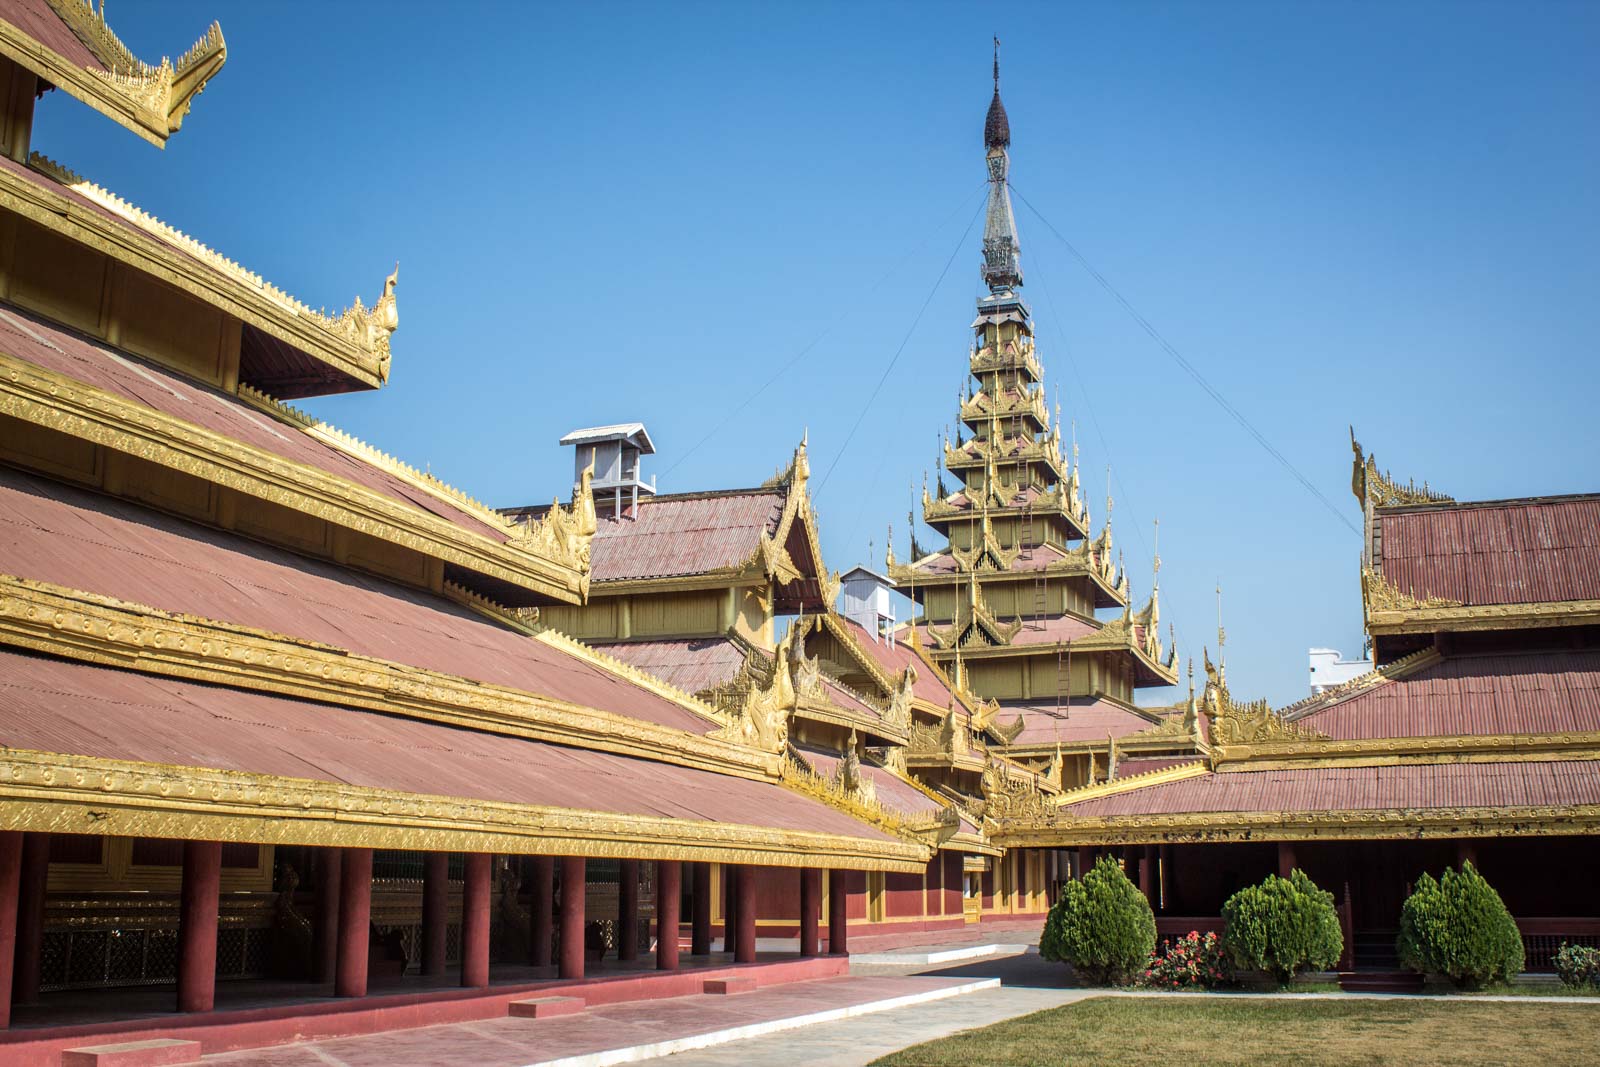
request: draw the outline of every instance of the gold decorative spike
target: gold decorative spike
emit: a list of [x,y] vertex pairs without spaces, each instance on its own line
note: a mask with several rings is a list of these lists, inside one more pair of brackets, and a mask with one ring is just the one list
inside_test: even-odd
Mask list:
[[1361,571],[1363,600],[1368,615],[1383,611],[1409,611],[1436,608],[1462,607],[1461,601],[1435,597],[1416,597],[1401,591],[1379,572],[1363,567]]
[[1003,726],[997,723],[992,724],[991,729],[1001,739],[1002,743],[1008,745],[1012,744],[1025,728],[1025,717],[1020,711],[1016,718],[1011,724]]
[[734,741],[764,752],[780,752],[787,746],[790,718],[798,702],[794,671],[797,638],[803,628],[798,619],[778,646],[770,670],[755,662],[759,654],[748,655],[739,675],[731,682],[707,695],[733,719],[729,725],[710,736]]
[[886,725],[903,730],[908,729],[912,721],[911,709],[914,696],[914,686],[917,676],[914,667],[908,665],[902,672],[898,682],[892,692],[883,716]]
[[1009,819],[1028,819],[1045,817],[1051,809],[1048,799],[1040,790],[1035,776],[1022,777],[1011,774],[1004,764],[989,753],[981,779],[982,800],[978,812],[984,819],[997,822]]
[[593,471],[592,464],[582,474],[579,487],[569,508],[563,508],[557,499],[542,518],[529,520],[512,535],[510,543],[544,558],[556,560],[572,567],[580,573],[583,590],[586,594],[589,582],[591,543],[597,528],[597,519],[591,486]]
[[390,357],[390,336],[399,327],[395,290],[398,279],[398,263],[394,271],[385,279],[382,295],[370,310],[364,307],[358,295],[353,304],[334,321],[334,328],[345,335],[349,342],[358,348],[374,354],[378,360],[378,374],[380,381],[386,381],[389,373]]
[[[158,145],[179,128],[194,99],[225,63],[227,51],[219,23],[215,22],[175,63],[167,56],[154,66],[137,59],[105,22],[103,6],[99,13],[82,0],[48,0],[52,10],[107,70],[72,68],[68,90]],[[90,93],[91,84],[79,79],[90,78],[101,87],[101,93]],[[116,106],[106,95],[121,99],[121,107]]]
[[1386,470],[1379,470],[1374,455],[1364,455],[1351,426],[1350,431],[1352,453],[1352,492],[1364,508],[1369,502],[1375,507],[1382,507],[1453,502],[1453,498],[1431,489],[1425,480],[1420,490],[1412,480],[1402,487]]

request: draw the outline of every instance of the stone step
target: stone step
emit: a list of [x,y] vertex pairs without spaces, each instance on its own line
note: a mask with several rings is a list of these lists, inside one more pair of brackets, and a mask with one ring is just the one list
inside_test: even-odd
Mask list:
[[583,998],[567,996],[546,996],[513,1001],[508,1004],[508,1015],[512,1017],[538,1019],[580,1013],[586,1010],[586,1003]]
[[1339,973],[1339,985],[1344,992],[1369,992],[1417,994],[1423,989],[1423,975],[1408,971],[1357,971]]
[[159,1067],[200,1062],[202,1048],[198,1041],[161,1038],[121,1043],[82,1047],[63,1051],[61,1061],[62,1067]]
[[703,994],[727,995],[755,992],[757,988],[756,980],[752,977],[725,977],[705,980],[703,984]]

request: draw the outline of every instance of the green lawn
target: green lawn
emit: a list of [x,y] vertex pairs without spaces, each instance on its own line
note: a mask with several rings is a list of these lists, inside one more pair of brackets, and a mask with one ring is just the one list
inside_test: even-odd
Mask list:
[[909,1048],[875,1062],[886,1067],[1050,1067],[1107,1064],[1122,1067],[1198,1067],[1202,1065],[1288,1065],[1306,1067],[1508,1065],[1584,1067],[1600,1063],[1600,1005],[1402,1000],[1280,1000],[1244,996],[1202,999],[1155,996],[1135,998],[1098,997]]

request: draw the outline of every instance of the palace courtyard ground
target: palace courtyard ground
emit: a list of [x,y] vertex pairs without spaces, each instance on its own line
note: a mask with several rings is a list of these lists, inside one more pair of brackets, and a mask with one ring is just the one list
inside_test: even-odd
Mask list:
[[[1475,996],[1391,997],[1321,992],[1271,994],[1155,995],[1076,988],[1066,968],[1038,958],[1036,924],[931,938],[864,938],[847,977],[779,985],[736,996],[695,996],[592,1007],[578,1014],[547,1019],[497,1019],[207,1056],[204,1062],[244,1067],[376,1067],[390,1064],[525,1067],[535,1064],[587,1067],[651,1059],[670,1067],[748,1067],[754,1065],[971,1067],[1037,1065],[1293,1064],[1297,1067],[1362,1064],[1434,1065],[1534,1065],[1552,1067],[1600,1062],[1600,997],[1566,998],[1553,983],[1538,997],[1526,989]],[[999,944],[1001,951],[966,959],[985,944]]]

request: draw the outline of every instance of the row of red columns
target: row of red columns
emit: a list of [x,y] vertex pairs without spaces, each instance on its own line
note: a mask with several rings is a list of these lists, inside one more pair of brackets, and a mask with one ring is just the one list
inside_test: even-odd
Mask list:
[[[11,1004],[37,1000],[50,835],[0,830],[0,1029],[9,1025]],[[317,979],[332,983],[337,997],[361,997],[367,989],[373,851],[369,848],[328,848],[321,851],[318,915]],[[177,1008],[184,1012],[206,1012],[214,1007],[222,848],[221,842],[184,842],[178,941]],[[575,981],[584,977],[586,861],[582,857],[533,858],[529,960],[538,967],[551,963],[555,864],[561,871],[559,978]],[[464,862],[461,985],[480,989],[489,985],[492,856],[469,852]],[[448,855],[430,852],[424,859],[421,973],[435,977],[445,973]],[[738,963],[754,962],[756,945],[756,867],[726,865],[725,923],[729,947]],[[678,969],[682,867],[678,861],[657,861],[657,970]],[[638,860],[622,860],[619,902],[619,959],[638,958]],[[691,953],[705,956],[711,952],[710,864],[695,863],[692,870]],[[801,870],[800,955],[819,954],[821,870]],[[846,896],[842,872],[835,872],[828,919],[830,955],[847,955]]]

